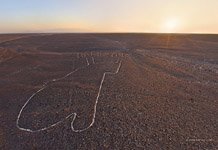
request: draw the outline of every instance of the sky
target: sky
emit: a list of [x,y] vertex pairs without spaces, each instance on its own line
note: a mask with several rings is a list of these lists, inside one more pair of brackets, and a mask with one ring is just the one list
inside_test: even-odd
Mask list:
[[23,33],[38,32],[42,33],[49,32],[141,32],[170,33],[218,33],[218,0],[0,0],[0,33]]

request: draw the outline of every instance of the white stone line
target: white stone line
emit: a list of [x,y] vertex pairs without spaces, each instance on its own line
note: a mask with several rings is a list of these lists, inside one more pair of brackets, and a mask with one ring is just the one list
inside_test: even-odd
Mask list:
[[50,83],[53,82],[59,81],[62,80],[67,77],[78,71],[80,69],[84,68],[83,66],[82,68],[78,68],[71,72],[60,78],[54,79],[51,81],[49,81],[45,82],[43,86],[45,86]]
[[16,123],[17,128],[23,131],[32,132],[32,133],[37,132],[43,131],[51,128],[52,127],[53,127],[61,123],[65,120],[67,119],[75,113],[72,113],[63,119],[64,120],[59,121],[56,123],[47,127],[37,130],[26,129],[22,127],[19,126],[19,121],[22,113],[24,109],[32,98],[37,94],[45,89],[49,83],[59,81],[67,77],[76,72],[80,69],[82,69],[86,67],[88,66],[86,66],[84,67],[82,67],[75,70],[60,78],[54,79],[52,81],[48,81],[43,84],[43,87],[29,97],[29,98],[22,107],[19,113],[17,118]]
[[17,118],[16,123],[17,128],[20,128],[18,129],[25,131],[32,132],[34,131],[30,129],[26,129],[19,126],[19,120],[23,110],[32,98],[38,93],[46,88],[46,86],[43,86],[43,87],[33,94],[26,102],[22,107],[19,113]]
[[87,66],[89,66],[90,65],[88,59],[86,57]]
[[92,120],[91,124],[87,127],[83,129],[79,130],[76,130],[73,126],[73,124],[76,118],[77,114],[75,113],[74,112],[74,117],[71,123],[71,128],[73,132],[82,132],[88,129],[93,126],[93,125],[95,121],[97,106],[100,95],[102,88],[105,78],[105,77],[107,74],[110,75],[114,75],[118,73],[121,67],[122,63],[122,61],[120,61],[119,65],[116,71],[117,72],[105,72],[103,75],[100,85],[96,100],[94,107],[94,111]]
[[[57,122],[56,123],[44,128],[36,130],[28,129],[24,128],[19,126],[19,120],[24,109],[32,98],[37,94],[42,91],[47,87],[47,85],[49,82],[46,82],[41,89],[40,89],[31,96],[22,107],[19,113],[17,118],[16,123],[17,128],[23,131],[29,132],[33,133],[47,130],[60,124],[70,117],[73,116],[74,116],[72,121],[71,124],[71,128],[73,132],[82,132],[88,129],[93,126],[94,122],[95,122],[95,118],[96,114],[97,106],[101,91],[105,78],[106,75],[114,75],[118,73],[121,67],[122,63],[122,61],[120,61],[119,65],[116,71],[117,72],[105,72],[103,75],[100,85],[96,100],[94,107],[94,111],[92,120],[91,124],[87,127],[81,130],[76,130],[73,126],[73,124],[76,118],[77,114],[75,112],[68,115],[68,116],[61,120]],[[54,79],[51,82],[58,81],[67,77],[73,73],[79,70],[79,69],[86,68],[84,67],[76,69],[72,72],[69,73],[63,77],[62,78]],[[90,65],[88,63],[86,67]],[[87,61],[87,58],[86,59]]]
[[95,63],[95,61],[93,57],[92,56],[92,61],[94,65]]

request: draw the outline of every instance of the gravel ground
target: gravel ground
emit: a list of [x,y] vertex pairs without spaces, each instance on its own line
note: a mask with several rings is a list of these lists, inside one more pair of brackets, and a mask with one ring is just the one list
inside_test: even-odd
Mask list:
[[[165,149],[198,150],[205,149],[214,150],[218,149],[218,67],[218,36],[214,35],[136,34],[62,34],[42,35],[21,35],[26,38],[16,38],[20,35],[6,36],[8,40],[0,43],[0,47],[8,56],[9,60],[0,63],[0,149],[6,150],[11,149],[21,150],[38,149],[144,149]],[[22,112],[19,121],[19,126],[26,129],[30,129],[37,132],[31,132],[20,130],[16,125],[19,112],[29,98],[29,100]],[[9,50],[17,53],[15,57],[5,51]],[[72,123],[74,128],[82,132],[73,132]],[[93,115],[95,118],[93,123]]]

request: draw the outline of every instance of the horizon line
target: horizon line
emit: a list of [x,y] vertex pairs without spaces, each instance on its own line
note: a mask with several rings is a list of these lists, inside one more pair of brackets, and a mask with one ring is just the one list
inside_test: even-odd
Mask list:
[[0,32],[0,35],[9,34],[172,34],[177,35],[175,34],[180,35],[191,35],[189,34],[194,35],[218,35],[218,33],[209,33],[211,32],[206,33],[202,32],[203,33],[199,32],[174,32],[170,33],[166,32],[60,32],[56,31],[58,32]]

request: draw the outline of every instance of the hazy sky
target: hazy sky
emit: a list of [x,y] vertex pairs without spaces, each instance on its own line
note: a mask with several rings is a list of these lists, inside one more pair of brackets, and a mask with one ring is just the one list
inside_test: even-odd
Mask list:
[[218,0],[0,0],[0,33],[15,32],[170,32],[213,33],[218,33]]

